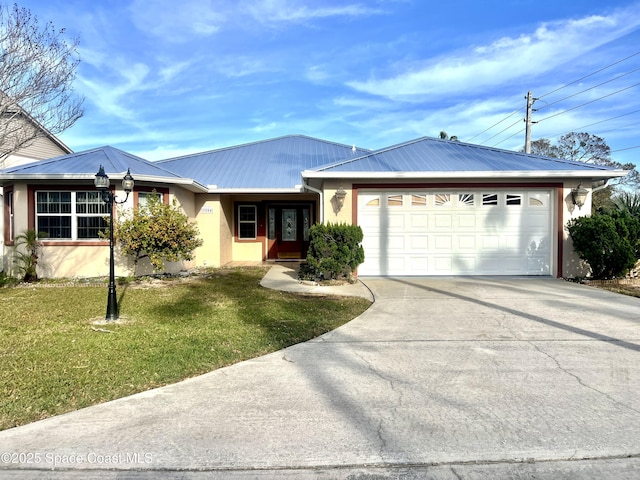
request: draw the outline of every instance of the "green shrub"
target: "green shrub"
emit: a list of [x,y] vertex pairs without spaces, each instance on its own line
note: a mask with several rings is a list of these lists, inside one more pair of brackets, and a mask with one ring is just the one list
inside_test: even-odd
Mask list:
[[313,225],[309,230],[310,244],[307,255],[308,273],[315,278],[334,279],[345,278],[350,279],[353,272],[364,260],[364,250],[361,244],[363,237],[362,229],[356,225],[326,223]]
[[140,259],[148,257],[155,271],[162,271],[164,267],[164,261],[176,262],[182,260],[192,260],[194,256],[194,250],[202,245],[203,241],[198,238],[199,231],[196,225],[190,221],[175,201],[171,204],[164,204],[155,194],[148,197],[146,206],[135,210],[122,212],[116,225],[115,235],[124,255],[133,257],[134,263],[134,269]]
[[7,275],[5,271],[0,271],[0,288],[7,286],[15,285],[19,281],[15,278]]
[[33,229],[28,229],[19,234],[15,239],[15,253],[14,262],[18,271],[22,276],[22,282],[35,282],[38,280],[37,269],[42,246],[41,239],[46,238],[48,235],[44,232],[38,232]]
[[613,278],[623,276],[633,267],[640,256],[640,222],[628,214],[613,211],[611,214],[597,213],[589,217],[581,217],[571,220],[567,226],[570,235],[573,241],[574,248],[580,257],[588,263],[591,269],[593,278],[598,279]]

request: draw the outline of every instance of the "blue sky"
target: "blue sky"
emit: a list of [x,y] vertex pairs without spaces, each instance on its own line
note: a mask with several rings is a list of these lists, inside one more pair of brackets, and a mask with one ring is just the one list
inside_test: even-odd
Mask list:
[[291,134],[303,134],[351,145],[374,149],[424,136],[437,137],[442,129],[466,142],[517,150],[523,147],[525,97],[529,89],[536,98],[532,138],[554,138],[570,131],[585,131],[605,137],[617,161],[640,163],[640,69],[640,1],[495,0],[438,2],[417,0],[21,0],[18,5],[31,9],[41,21],[50,20],[80,39],[81,62],[75,87],[85,98],[85,116],[59,137],[76,152],[108,144],[150,160],[165,158]]

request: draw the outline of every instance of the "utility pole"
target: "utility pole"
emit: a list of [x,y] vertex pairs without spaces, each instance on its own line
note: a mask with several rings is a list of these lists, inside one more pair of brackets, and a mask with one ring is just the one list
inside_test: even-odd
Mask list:
[[532,122],[532,112],[535,111],[532,107],[533,104],[537,99],[533,97],[531,91],[528,91],[527,95],[525,98],[527,101],[525,122],[526,126],[525,131],[525,153],[530,154],[531,152],[531,125],[536,122]]

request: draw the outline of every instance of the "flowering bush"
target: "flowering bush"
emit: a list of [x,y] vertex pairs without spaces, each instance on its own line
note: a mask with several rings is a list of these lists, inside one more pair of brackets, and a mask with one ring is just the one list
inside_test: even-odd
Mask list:
[[199,232],[196,225],[189,222],[187,216],[180,210],[175,199],[172,205],[164,204],[156,195],[147,196],[147,203],[144,207],[131,211],[124,212],[116,224],[114,233],[123,254],[134,257],[134,266],[141,258],[148,257],[155,271],[163,270],[165,261],[191,260],[195,249],[202,245],[202,240],[198,238]]

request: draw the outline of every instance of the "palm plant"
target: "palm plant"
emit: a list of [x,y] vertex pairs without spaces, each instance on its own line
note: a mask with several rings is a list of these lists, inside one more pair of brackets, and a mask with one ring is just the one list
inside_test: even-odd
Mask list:
[[640,220],[640,193],[634,192],[623,191],[614,197],[612,200],[617,209],[630,215]]
[[15,237],[15,256],[14,261],[18,270],[22,275],[22,281],[27,282],[34,282],[38,280],[37,273],[37,267],[42,244],[40,240],[47,237],[46,232],[38,232],[33,229],[28,229]]

